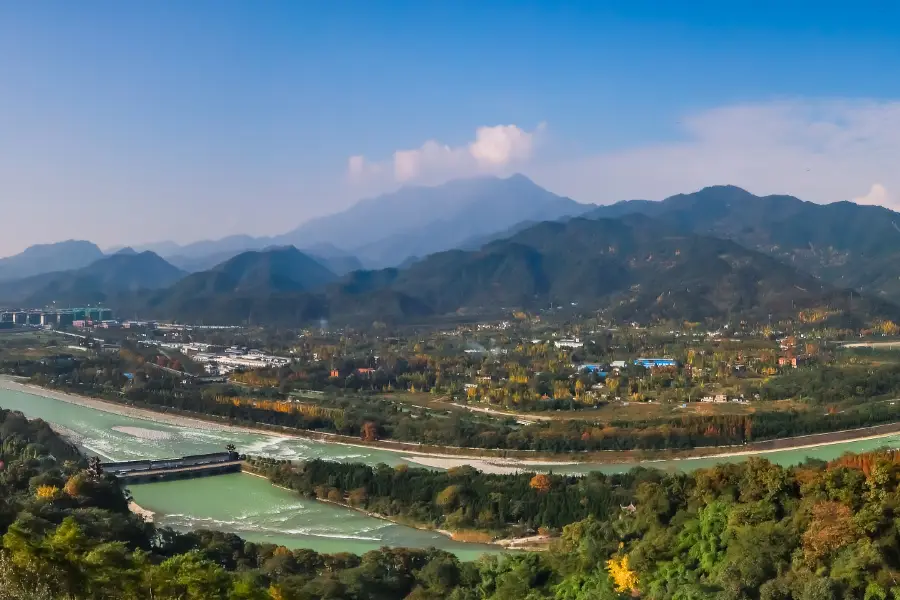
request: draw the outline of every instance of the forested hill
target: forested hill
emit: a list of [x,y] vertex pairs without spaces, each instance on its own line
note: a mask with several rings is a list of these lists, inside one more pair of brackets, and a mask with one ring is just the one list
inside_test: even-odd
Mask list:
[[419,299],[437,313],[449,313],[460,308],[485,309],[492,307],[537,307],[575,304],[591,308],[607,308],[613,316],[643,320],[658,318],[701,320],[708,317],[764,318],[768,315],[793,316],[805,308],[829,307],[841,311],[857,310],[860,315],[882,311],[896,314],[897,308],[887,303],[861,300],[851,307],[848,294],[759,252],[748,250],[731,241],[695,234],[682,234],[655,220],[631,218],[620,220],[574,219],[565,223],[546,222],[527,229],[506,240],[494,242],[475,252],[454,251],[433,255],[400,272],[389,286],[393,291]]
[[803,310],[819,311],[845,323],[862,323],[876,317],[900,319],[900,309],[892,303],[851,294],[768,256],[723,239],[679,231],[652,219],[633,216],[622,219],[576,219],[566,222],[544,222],[475,251],[452,250],[429,256],[401,270],[357,271],[324,288],[277,286],[270,284],[277,279],[290,280],[275,268],[266,270],[265,285],[240,285],[220,270],[192,275],[172,288],[153,296],[144,308],[161,317],[224,323],[242,322],[250,318],[259,323],[295,323],[327,318],[333,322],[424,319],[460,312],[497,315],[519,308],[531,309],[572,304],[588,309],[604,309],[614,318],[694,320],[732,318],[755,320],[796,316]]
[[824,205],[803,201],[792,196],[778,195],[760,197],[733,186],[712,186],[691,194],[680,194],[661,201],[628,201],[596,208],[586,216],[593,218],[617,218],[631,214],[641,214],[661,219],[687,232],[703,233],[734,240],[747,247],[768,253],[788,263],[808,271],[837,286],[858,289],[872,295],[881,295],[894,301],[900,300],[900,213],[878,206],[866,206],[848,202],[840,202]]
[[59,306],[102,303],[114,301],[126,292],[142,292],[171,286],[186,274],[151,251],[140,252],[120,252],[104,257],[86,266],[68,271],[55,271],[13,281],[0,282],[0,301],[25,306],[43,306],[56,302]]

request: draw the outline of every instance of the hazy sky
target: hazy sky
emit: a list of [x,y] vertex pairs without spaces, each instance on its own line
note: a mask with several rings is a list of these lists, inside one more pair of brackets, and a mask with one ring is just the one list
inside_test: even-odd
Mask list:
[[719,183],[733,183],[757,193],[789,193],[820,202],[850,199],[900,206],[900,10],[865,2],[841,3],[843,11],[829,13],[822,2],[486,2],[360,1],[238,2],[193,0],[189,2],[0,2],[0,224],[0,256],[32,244],[71,238],[89,239],[103,246],[170,239],[183,242],[235,233],[269,234],[287,231],[310,217],[340,210],[356,199],[411,183],[426,183],[479,173],[523,172],[551,190],[587,202],[660,197]]

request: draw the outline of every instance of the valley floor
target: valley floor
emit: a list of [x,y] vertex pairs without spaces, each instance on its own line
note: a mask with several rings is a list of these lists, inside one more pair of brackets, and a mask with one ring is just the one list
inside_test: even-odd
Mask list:
[[[561,454],[559,459],[547,459],[545,455],[526,453],[516,458],[479,454],[479,449],[459,448],[447,448],[454,453],[424,450],[415,444],[383,440],[371,443],[352,443],[337,436],[317,432],[287,431],[228,424],[194,415],[173,414],[40,387],[12,377],[0,376],[0,388],[32,394],[115,414],[189,428],[262,434],[274,436],[313,439],[326,443],[379,449],[403,454],[406,460],[426,466],[444,469],[467,465],[488,473],[510,473],[525,469],[532,470],[545,466],[549,470],[555,467],[592,464],[605,465],[627,462],[646,462],[648,467],[661,460],[689,460],[695,458],[715,458],[758,455],[787,450],[804,450],[835,444],[884,438],[900,432],[900,422],[863,428],[756,442],[743,446],[735,446],[733,450],[718,448],[704,448],[681,452],[641,453],[612,451],[590,454]],[[531,455],[536,458],[524,458]]]

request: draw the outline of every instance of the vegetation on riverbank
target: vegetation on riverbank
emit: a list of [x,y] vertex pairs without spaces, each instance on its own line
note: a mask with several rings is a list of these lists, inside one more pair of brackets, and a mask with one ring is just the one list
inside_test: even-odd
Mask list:
[[156,527],[127,512],[125,495],[115,482],[93,469],[42,421],[29,422],[17,414],[0,410],[0,600],[50,600],[159,600],[225,598],[236,600],[619,600],[638,597],[655,600],[785,600],[888,599],[900,595],[900,539],[894,521],[900,501],[900,465],[896,453],[874,453],[786,469],[759,459],[686,473],[667,474],[642,468],[614,478],[589,477],[576,481],[560,477],[486,476],[464,470],[446,473],[312,462],[297,471],[272,462],[272,469],[301,486],[323,481],[333,489],[374,490],[367,503],[383,510],[390,503],[422,515],[475,514],[505,504],[496,494],[509,494],[536,523],[579,519],[564,525],[548,552],[491,556],[468,564],[438,550],[383,549],[360,556],[332,555],[248,542],[234,535],[205,531],[182,534]]
[[[339,436],[338,441],[380,442],[400,448],[409,443],[425,446],[418,450],[457,453],[459,448],[482,450],[489,454],[526,452],[536,457],[568,452],[586,460],[591,452],[625,452],[644,453],[698,450],[740,446],[766,440],[845,430],[900,421],[900,404],[876,400],[900,393],[900,369],[897,365],[829,367],[813,371],[798,371],[760,384],[758,394],[773,399],[791,398],[809,390],[804,404],[795,410],[757,410],[743,414],[696,414],[603,422],[573,419],[522,422],[513,417],[419,406],[388,398],[325,395],[301,401],[282,400],[275,389],[248,400],[245,389],[228,386],[200,386],[137,363],[125,351],[119,355],[93,354],[62,360],[17,359],[0,361],[2,371],[30,378],[34,384],[158,410],[176,410],[241,425],[270,427],[283,431]],[[848,393],[847,401],[837,405],[834,395],[826,391],[831,385]]]
[[647,474],[655,478],[656,471],[638,470],[628,474],[607,476],[599,473],[592,473],[582,477],[532,473],[488,474],[467,466],[441,471],[420,468],[376,466],[315,460],[296,465],[287,461],[250,457],[247,466],[255,472],[264,475],[274,484],[297,491],[303,496],[342,504],[386,517],[401,523],[464,534],[481,533],[477,541],[559,532],[565,525],[591,515],[605,517],[629,502],[635,488]]

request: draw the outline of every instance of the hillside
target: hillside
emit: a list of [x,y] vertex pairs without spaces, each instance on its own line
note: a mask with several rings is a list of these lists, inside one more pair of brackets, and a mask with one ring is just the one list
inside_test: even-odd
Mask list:
[[23,279],[0,283],[0,299],[8,303],[30,306],[43,306],[55,302],[62,305],[108,302],[123,293],[158,289],[168,287],[183,277],[185,273],[151,252],[134,253],[120,252],[96,261],[85,267],[69,271],[46,273]]
[[82,268],[103,257],[103,252],[92,242],[77,240],[69,240],[52,244],[33,245],[17,255],[0,259],[0,281],[6,281],[31,277],[40,274]]
[[251,251],[242,253],[209,270],[191,274],[173,286],[150,296],[145,305],[148,310],[184,320],[240,321],[258,313],[260,321],[265,321],[269,315],[275,321],[280,321],[280,315],[289,315],[289,320],[297,322],[319,317],[322,311],[315,309],[321,302],[313,297],[308,298],[309,308],[303,292],[319,289],[337,277],[317,261],[291,246],[261,251]]
[[693,234],[681,234],[664,225],[644,218],[622,220],[600,220],[574,219],[567,223],[543,223],[523,231],[509,239],[494,242],[475,252],[453,251],[433,255],[396,274],[389,286],[391,290],[418,298],[439,314],[463,308],[488,311],[493,307],[539,307],[577,304],[586,307],[606,308],[616,317],[641,319],[669,318],[694,320],[733,317],[764,319],[781,316],[795,316],[801,309],[828,307],[844,311],[896,313],[897,308],[888,303],[857,299],[851,308],[848,294],[759,252],[748,250],[731,241]]
[[663,219],[672,226],[687,232],[708,234],[733,240],[747,247],[767,253],[840,287],[854,288],[870,295],[878,295],[893,301],[900,301],[900,214],[881,207],[857,205],[848,201],[822,205],[787,196],[756,196],[735,186],[714,186],[689,194],[680,194],[658,202],[646,201],[628,201],[596,208],[585,216],[592,218],[614,218],[629,214],[642,214]]
[[257,252],[208,272],[192,275],[170,289],[156,294],[148,308],[161,317],[235,323],[251,318],[256,322],[284,323],[318,319],[362,323],[377,320],[416,320],[458,313],[496,315],[518,308],[539,309],[560,305],[605,310],[611,317],[646,321],[658,319],[692,320],[737,318],[760,321],[796,316],[805,309],[815,310],[843,323],[866,321],[875,316],[900,319],[900,309],[891,303],[854,295],[830,285],[762,253],[747,249],[732,241],[678,231],[646,217],[631,216],[622,220],[573,219],[567,222],[545,222],[522,231],[509,239],[493,242],[476,251],[452,250],[431,255],[405,268],[354,272],[322,289],[329,276],[300,283],[296,275],[288,276]]

